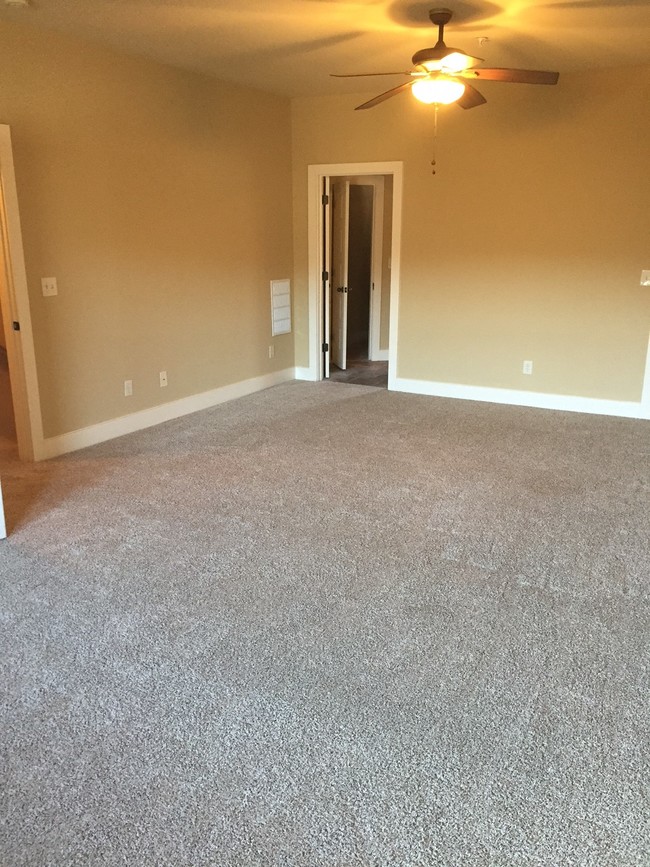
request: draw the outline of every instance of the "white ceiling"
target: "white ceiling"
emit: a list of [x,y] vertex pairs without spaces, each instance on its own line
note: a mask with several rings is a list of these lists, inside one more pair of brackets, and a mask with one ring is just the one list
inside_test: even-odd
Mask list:
[[[121,50],[286,96],[362,91],[387,89],[400,79],[365,79],[339,80],[328,77],[330,72],[342,73],[409,70],[412,53],[436,43],[437,31],[429,21],[428,10],[438,5],[451,7],[455,15],[445,31],[445,43],[486,59],[486,65],[555,70],[561,72],[650,63],[650,0],[488,0],[424,0],[266,0],[40,0],[30,0],[27,7],[8,6],[0,0],[0,19],[24,22],[89,38]],[[479,49],[478,38],[488,37]]]

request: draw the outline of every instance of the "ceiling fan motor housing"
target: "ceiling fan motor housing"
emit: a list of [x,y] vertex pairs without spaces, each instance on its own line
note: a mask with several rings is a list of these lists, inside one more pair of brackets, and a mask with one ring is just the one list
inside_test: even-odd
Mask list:
[[450,20],[452,16],[452,11],[446,8],[436,8],[429,11],[429,18],[433,24],[440,27],[446,25]]
[[422,49],[415,53],[412,58],[412,62],[415,66],[424,65],[428,62],[439,62],[452,53],[463,54],[466,53],[456,48],[449,48],[443,44],[438,43],[435,47]]
[[466,53],[459,49],[449,48],[444,44],[444,26],[448,23],[452,16],[452,11],[446,8],[437,8],[429,10],[429,17],[433,24],[439,27],[438,41],[434,47],[422,49],[413,55],[412,61],[415,66],[424,65],[428,63],[439,64],[444,58],[453,53],[463,55]]

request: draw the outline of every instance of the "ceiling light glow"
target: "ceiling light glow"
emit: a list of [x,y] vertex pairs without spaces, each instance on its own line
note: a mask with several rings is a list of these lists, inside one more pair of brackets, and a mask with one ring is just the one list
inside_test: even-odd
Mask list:
[[413,95],[420,101],[427,104],[449,104],[458,100],[463,94],[465,90],[465,85],[455,79],[439,76],[434,78],[421,79],[414,82],[412,86]]

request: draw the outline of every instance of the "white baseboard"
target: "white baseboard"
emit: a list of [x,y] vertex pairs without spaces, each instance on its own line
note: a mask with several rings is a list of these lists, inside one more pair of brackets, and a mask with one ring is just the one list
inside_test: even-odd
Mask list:
[[505,389],[463,385],[451,383],[426,381],[394,377],[387,384],[390,390],[433,396],[495,403],[574,412],[642,419],[650,418],[649,408],[642,402],[620,401]]
[[389,349],[380,349],[373,353],[370,360],[375,361],[389,361]]
[[315,375],[309,367],[296,367],[294,370],[295,380],[311,381],[317,381],[317,377]]
[[[293,380],[315,381],[309,367],[295,367],[238,382],[93,425],[44,440],[39,459],[51,458],[149,427]],[[424,395],[566,411],[641,419],[650,419],[650,409],[645,402],[620,401],[475,386],[391,377],[389,384],[389,390]]]
[[44,439],[43,458],[50,458],[90,446],[140,430],[238,398],[242,397],[297,378],[293,367],[287,369],[214,389],[93,425],[54,437]]

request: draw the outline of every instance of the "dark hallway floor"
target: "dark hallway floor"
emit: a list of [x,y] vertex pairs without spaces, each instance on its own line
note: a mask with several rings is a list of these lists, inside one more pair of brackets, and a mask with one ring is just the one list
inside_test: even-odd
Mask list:
[[370,361],[366,358],[356,357],[348,357],[346,370],[340,370],[334,363],[330,367],[330,381],[387,388],[388,372],[388,361]]

